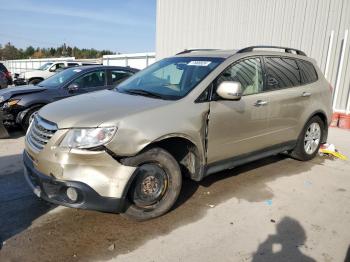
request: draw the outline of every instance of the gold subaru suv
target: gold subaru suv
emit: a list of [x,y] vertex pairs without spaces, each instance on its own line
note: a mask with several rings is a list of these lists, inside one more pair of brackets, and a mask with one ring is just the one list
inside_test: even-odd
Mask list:
[[331,103],[332,89],[313,59],[307,57],[303,51],[284,47],[254,46],[238,50],[186,50],[172,57],[163,59],[136,74],[113,89],[76,96],[50,104],[42,108],[32,121],[27,133],[24,155],[25,175],[36,195],[50,202],[70,207],[97,210],[107,212],[122,213],[133,219],[144,220],[160,216],[170,210],[180,194],[183,176],[199,181],[211,174],[271,155],[286,152],[296,159],[303,161],[313,159],[321,144],[326,142],[331,113]]

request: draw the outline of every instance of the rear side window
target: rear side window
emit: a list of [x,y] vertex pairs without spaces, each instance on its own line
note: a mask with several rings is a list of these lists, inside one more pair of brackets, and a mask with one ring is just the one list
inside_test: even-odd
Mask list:
[[68,63],[68,67],[79,66],[79,64],[77,63]]
[[298,60],[298,64],[300,69],[301,78],[301,82],[304,86],[304,84],[308,84],[314,82],[318,80],[318,77],[315,69],[312,63],[305,61]]
[[266,91],[274,90],[291,87],[301,85],[301,77],[298,66],[297,62],[293,59],[281,57],[266,57],[265,59],[266,73],[267,77],[266,78],[266,86],[267,84]]

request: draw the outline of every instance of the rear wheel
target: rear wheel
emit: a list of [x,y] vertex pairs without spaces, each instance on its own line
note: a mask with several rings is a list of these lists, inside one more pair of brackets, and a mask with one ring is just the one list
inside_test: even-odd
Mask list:
[[137,158],[139,162],[134,174],[134,180],[128,193],[128,199],[129,203],[126,211],[124,215],[129,218],[137,220],[146,220],[160,216],[166,213],[173,206],[177,199],[181,190],[182,178],[180,168],[174,157],[165,150],[160,148],[153,148],[139,155]]
[[314,116],[308,121],[303,130],[297,142],[296,146],[291,153],[291,156],[296,159],[303,161],[309,160],[315,157],[319,150],[324,133],[324,124],[322,120],[318,116]]

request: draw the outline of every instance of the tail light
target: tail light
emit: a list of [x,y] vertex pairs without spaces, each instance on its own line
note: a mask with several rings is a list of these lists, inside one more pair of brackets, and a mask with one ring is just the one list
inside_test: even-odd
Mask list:
[[11,72],[7,71],[6,73],[5,71],[5,74],[7,78],[11,78]]

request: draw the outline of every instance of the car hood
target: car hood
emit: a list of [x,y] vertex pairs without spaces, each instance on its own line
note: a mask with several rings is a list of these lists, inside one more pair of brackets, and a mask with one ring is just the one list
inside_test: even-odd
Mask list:
[[56,123],[59,129],[74,128],[97,127],[104,123],[107,123],[117,125],[119,120],[123,118],[134,114],[166,105],[173,101],[157,99],[141,96],[125,94],[109,90],[105,90],[76,96],[58,101],[50,104],[42,108],[39,112],[40,117],[52,122]]
[[12,87],[0,90],[0,97],[3,97],[0,100],[4,100],[2,102],[6,101],[7,100],[16,95],[31,93],[40,92],[46,90],[46,88],[44,87],[35,86],[31,85],[24,85],[26,86]]

